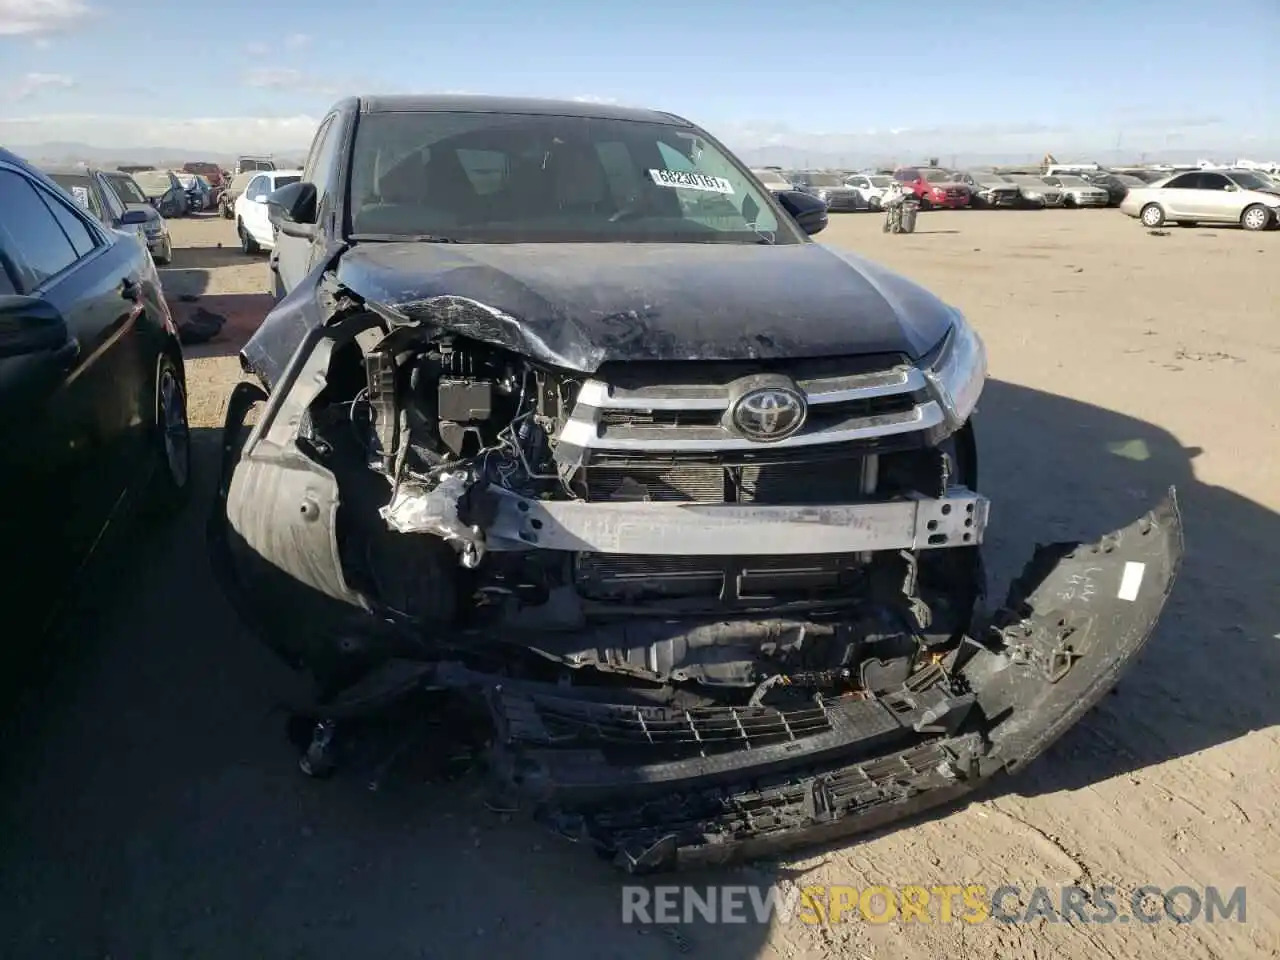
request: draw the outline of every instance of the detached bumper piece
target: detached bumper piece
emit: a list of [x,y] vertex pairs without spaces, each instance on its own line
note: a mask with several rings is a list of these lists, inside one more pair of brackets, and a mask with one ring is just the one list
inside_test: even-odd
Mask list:
[[941,659],[923,662],[899,691],[823,699],[786,709],[754,705],[692,709],[606,702],[601,688],[569,689],[529,683],[494,684],[487,690],[497,729],[494,757],[497,773],[561,833],[589,843],[629,873],[655,872],[779,854],[790,848],[863,832],[965,795],[987,780],[1019,769],[1045,749],[1104,695],[1148,639],[1162,610],[1183,556],[1182,526],[1172,490],[1166,502],[1134,523],[1090,545],[1064,544],[1038,548],[981,642],[968,639]]

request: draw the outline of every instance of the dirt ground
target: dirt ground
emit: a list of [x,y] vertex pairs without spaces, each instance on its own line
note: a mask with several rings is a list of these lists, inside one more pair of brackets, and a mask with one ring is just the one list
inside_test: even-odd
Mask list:
[[984,491],[994,499],[987,549],[996,596],[1039,541],[1088,538],[1132,520],[1176,484],[1187,527],[1187,560],[1156,635],[1121,687],[1001,794],[991,795],[892,831],[788,860],[684,879],[694,883],[898,885],[1087,885],[1248,888],[1245,923],[924,923],[638,927],[621,923],[620,879],[609,866],[521,819],[483,808],[477,783],[407,784],[375,794],[348,782],[314,783],[300,776],[269,693],[276,666],[237,622],[211,583],[201,539],[225,394],[237,377],[236,343],[266,307],[266,264],[239,254],[229,223],[208,219],[174,222],[177,251],[164,283],[181,310],[209,309],[232,318],[219,340],[188,352],[201,496],[175,526],[138,545],[114,582],[86,600],[71,652],[41,676],[0,737],[0,955],[24,958],[414,958],[430,956],[904,958],[1248,958],[1280,953],[1280,841],[1273,815],[1280,786],[1280,442],[1280,233],[1177,228],[1154,235],[1115,211],[925,213],[914,236],[884,236],[874,215],[837,215],[821,240],[857,250],[918,280],[964,310],[987,340],[991,375],[978,418]]

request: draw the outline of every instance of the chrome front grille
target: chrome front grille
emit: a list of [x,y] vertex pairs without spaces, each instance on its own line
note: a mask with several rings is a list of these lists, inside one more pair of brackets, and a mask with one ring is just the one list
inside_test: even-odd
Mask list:
[[[597,453],[644,454],[777,450],[873,439],[935,428],[944,422],[943,410],[931,394],[923,372],[904,360],[895,360],[892,366],[869,370],[856,364],[856,358],[845,367],[859,372],[845,373],[832,369],[832,361],[813,361],[810,376],[806,374],[802,360],[791,373],[809,408],[804,428],[784,439],[768,442],[752,440],[735,432],[728,422],[735,378],[727,368],[722,376],[690,376],[685,384],[607,383],[603,378],[586,380],[580,387],[571,413],[557,439],[559,446],[587,452],[587,457],[572,456],[569,461],[581,463]],[[680,365],[666,365],[662,377],[680,376]]]

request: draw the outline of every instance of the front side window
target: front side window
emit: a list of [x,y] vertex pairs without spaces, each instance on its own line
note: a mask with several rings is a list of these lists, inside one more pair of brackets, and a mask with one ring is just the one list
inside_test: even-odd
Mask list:
[[256,200],[259,196],[264,196],[270,192],[270,178],[265,176],[258,176],[253,179],[248,186],[245,192],[245,196],[247,200],[252,201]]
[[462,242],[649,242],[793,243],[806,241],[741,166],[698,132],[675,125],[630,120],[514,114],[424,112],[367,114],[358,119],[349,189],[350,231],[357,236],[442,236]]
[[1169,181],[1165,186],[1172,189],[1193,189],[1198,187],[1199,175],[1195,173],[1190,173],[1178,176]]
[[25,177],[7,170],[0,170],[0,244],[9,260],[25,270],[24,292],[28,292],[69,267],[78,259],[76,251],[51,210],[41,198],[35,186]]
[[[337,118],[332,117],[321,126],[305,165],[301,179],[313,184],[316,189],[316,204],[318,210],[331,187],[332,172],[335,166],[337,152],[335,142],[339,126]],[[276,189],[287,184],[291,178],[281,177],[276,180]]]

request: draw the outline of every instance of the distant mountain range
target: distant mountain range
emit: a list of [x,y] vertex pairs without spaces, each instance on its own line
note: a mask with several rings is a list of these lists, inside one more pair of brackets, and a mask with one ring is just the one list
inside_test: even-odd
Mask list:
[[[188,161],[209,161],[231,169],[237,159],[235,155],[167,147],[104,148],[78,142],[47,142],[26,146],[10,146],[13,152],[35,163],[86,163],[110,167],[126,164],[143,164],[161,167],[179,167]],[[932,158],[927,154],[894,155],[853,151],[841,152],[806,149],[782,144],[735,149],[738,156],[752,167],[777,166],[787,169],[855,169],[925,163]],[[1054,151],[1060,162],[1093,162],[1122,165],[1147,162],[1194,163],[1208,154],[1200,150],[1173,149],[1150,154],[1137,155],[1105,151],[1079,156]],[[1012,164],[1038,164],[1044,153],[1007,153],[958,153],[933,155],[940,165],[957,168]],[[270,153],[281,168],[300,167],[305,159],[295,148]],[[1236,158],[1223,156],[1228,162]]]
[[[73,141],[63,142],[59,141],[23,146],[6,146],[9,150],[33,163],[66,164],[83,163],[113,168],[123,164],[141,164],[165,168],[180,167],[185,163],[195,161],[212,162],[229,169],[234,167],[238,155],[167,147],[104,148]],[[277,166],[283,169],[302,166],[305,158],[295,149],[268,153],[276,160]]]

